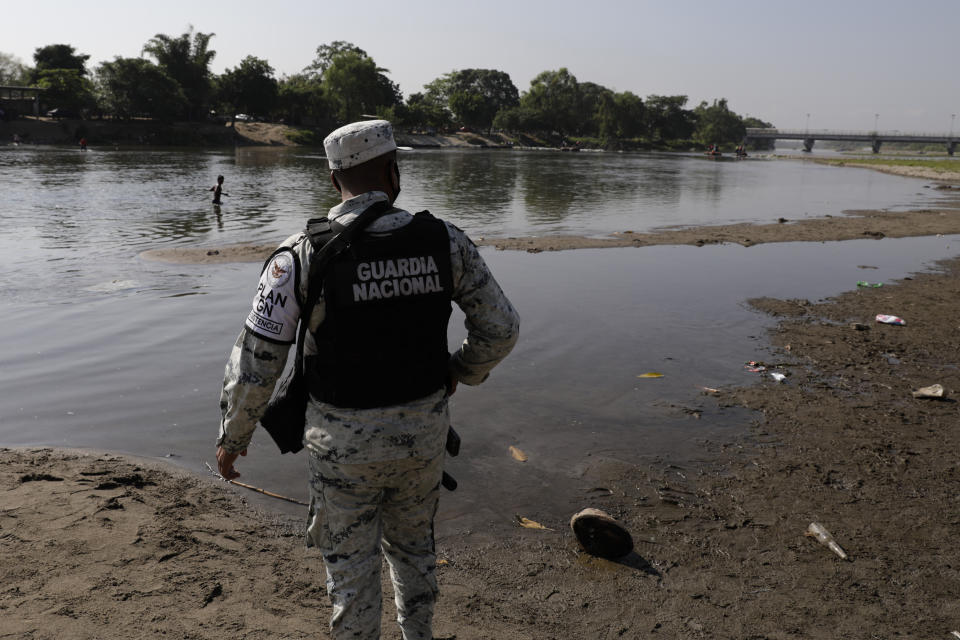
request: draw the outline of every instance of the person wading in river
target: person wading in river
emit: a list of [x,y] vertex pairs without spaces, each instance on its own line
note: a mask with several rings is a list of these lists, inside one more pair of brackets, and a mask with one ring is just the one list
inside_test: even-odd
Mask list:
[[[324,142],[333,182],[343,201],[329,211],[328,220],[347,226],[371,206],[377,215],[331,263],[322,277],[323,295],[309,316],[304,351],[310,393],[303,441],[309,453],[311,503],[308,520],[308,543],[321,549],[327,572],[327,588],[333,606],[331,638],[379,638],[381,614],[381,549],[388,561],[396,595],[397,617],[404,640],[432,639],[432,620],[437,591],[433,522],[437,508],[449,420],[448,399],[460,382],[479,385],[510,351],[518,338],[519,316],[494,279],[474,244],[461,230],[424,212],[413,214],[392,206],[400,191],[400,175],[391,123],[378,120],[350,124],[331,133]],[[222,417],[217,454],[220,474],[229,479],[238,476],[233,464],[246,449],[285,363],[308,292],[312,245],[305,232],[289,237],[266,263],[246,322],[227,363],[221,402]],[[447,351],[446,334],[452,300],[466,315],[467,338],[452,357]]]
[[212,203],[216,205],[222,204],[221,199],[221,195],[229,196],[229,194],[223,191],[224,176],[220,174],[217,178],[217,184],[208,190],[214,192]]

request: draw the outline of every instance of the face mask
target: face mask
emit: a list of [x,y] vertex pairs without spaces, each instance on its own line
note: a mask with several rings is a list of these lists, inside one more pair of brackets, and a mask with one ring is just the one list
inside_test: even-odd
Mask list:
[[400,174],[398,165],[395,163],[393,166],[394,174],[396,178],[396,183],[394,200],[398,197],[401,190],[400,185]]

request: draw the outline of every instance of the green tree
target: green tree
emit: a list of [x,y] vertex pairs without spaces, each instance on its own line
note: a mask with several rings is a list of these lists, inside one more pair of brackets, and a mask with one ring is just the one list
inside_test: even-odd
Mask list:
[[521,105],[516,107],[506,108],[499,111],[494,119],[493,126],[498,129],[514,133],[527,133],[539,131],[549,128],[547,124],[543,120],[541,112]]
[[[603,86],[590,82],[585,82],[578,85],[580,97],[576,122],[575,134],[591,136],[616,137],[616,124],[611,128],[609,123],[602,122],[603,117],[608,111],[608,106],[613,103],[615,95],[613,91]],[[605,135],[601,130],[611,129]]]
[[689,140],[696,129],[696,120],[693,112],[684,108],[688,99],[686,95],[667,96],[649,95],[645,103],[646,127],[648,135],[653,139],[662,141],[681,140]]
[[78,70],[56,68],[41,71],[36,85],[46,90],[42,99],[47,106],[78,114],[95,106],[95,96],[93,84],[90,80],[82,76]]
[[564,135],[577,129],[578,119],[582,114],[582,95],[576,78],[565,67],[555,71],[543,71],[531,81],[530,89],[521,97],[520,106],[539,114],[538,119],[546,129]]
[[594,117],[597,133],[607,146],[611,146],[615,138],[618,138],[618,116],[615,101],[615,95],[611,92],[609,95],[601,96]]
[[362,115],[375,113],[380,108],[391,107],[402,102],[398,87],[385,76],[386,69],[378,68],[372,58],[354,51],[343,51],[332,56],[329,65],[323,73],[321,82],[328,101],[340,123],[358,120]]
[[26,66],[20,59],[11,54],[0,52],[0,85],[15,86],[23,86],[28,85],[31,81],[31,69]]
[[443,129],[448,127],[452,124],[449,112],[436,96],[422,93],[414,93],[409,96],[406,102],[405,126],[420,129]]
[[162,34],[157,34],[144,45],[143,52],[153,56],[160,68],[180,85],[188,101],[188,107],[182,115],[191,120],[204,117],[207,112],[212,94],[212,78],[209,67],[217,52],[209,49],[210,40],[216,34],[210,33],[194,32],[192,25],[188,31],[175,38]]
[[364,58],[370,57],[364,50],[351,43],[344,41],[335,41],[328,44],[321,45],[317,47],[315,60],[309,66],[304,69],[304,73],[320,78],[331,65],[334,57],[343,53],[354,53]]
[[67,69],[77,71],[80,76],[87,76],[86,61],[91,57],[86,54],[77,54],[73,45],[61,44],[52,44],[36,49],[33,56],[35,64],[32,81],[36,82],[40,78],[40,74],[44,71],[56,69]]
[[645,107],[642,99],[630,92],[616,93],[611,92],[602,96],[595,116],[598,124],[598,134],[608,146],[616,146],[615,141],[641,137],[645,131]]
[[332,124],[331,111],[321,84],[318,78],[303,73],[284,77],[278,82],[278,108],[288,122],[295,124],[302,124],[305,120],[314,125],[325,125]]
[[112,61],[105,62],[98,66],[95,73],[103,107],[107,112],[124,119],[135,117],[150,117],[168,121],[175,119],[187,106],[187,101],[179,84],[155,64],[143,58],[123,58],[118,56]]
[[490,114],[486,113],[484,101],[480,94],[464,91],[459,91],[450,95],[448,102],[451,111],[456,119],[464,125],[470,127],[488,129],[492,124],[493,117],[496,113]]
[[433,100],[445,105],[459,122],[475,128],[490,130],[495,116],[502,109],[519,106],[519,94],[509,75],[503,71],[487,69],[465,69],[448,73],[426,85],[427,93]]
[[743,117],[743,123],[745,127],[750,128],[775,128],[773,124],[762,120],[758,118],[750,116]]
[[248,55],[236,69],[227,69],[218,79],[218,100],[229,107],[229,113],[235,114],[239,111],[259,116],[265,116],[271,113],[276,106],[278,97],[278,83],[274,76],[274,71],[267,61]]
[[737,144],[742,141],[745,135],[745,127],[740,117],[729,109],[726,98],[721,98],[710,105],[705,101],[701,102],[694,111],[697,121],[697,126],[694,137],[699,142],[704,145],[715,144]]
[[642,136],[645,130],[645,122],[646,108],[642,99],[638,96],[630,92],[623,92],[615,95],[614,104],[617,122],[617,138],[636,138]]

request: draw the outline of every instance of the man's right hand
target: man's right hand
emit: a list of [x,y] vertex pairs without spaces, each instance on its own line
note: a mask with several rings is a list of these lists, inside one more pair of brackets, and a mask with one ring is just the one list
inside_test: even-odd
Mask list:
[[234,469],[233,464],[239,456],[247,456],[247,449],[242,450],[239,454],[235,453],[229,453],[221,447],[218,447],[216,455],[218,464],[218,470],[221,476],[228,480],[233,480],[241,475]]

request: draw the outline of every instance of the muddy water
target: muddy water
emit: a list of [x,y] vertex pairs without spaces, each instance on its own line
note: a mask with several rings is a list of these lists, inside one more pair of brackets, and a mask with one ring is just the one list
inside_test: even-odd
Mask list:
[[[36,444],[107,449],[157,457],[200,471],[212,458],[223,364],[244,318],[260,266],[251,264],[171,266],[137,260],[138,251],[156,246],[278,240],[299,226],[305,211],[322,211],[331,203],[321,161],[307,152],[90,152],[0,149],[0,182],[6,201],[0,214],[1,286],[8,308],[0,366],[0,445]],[[523,318],[522,338],[515,352],[481,388],[462,387],[453,400],[454,424],[463,438],[462,454],[447,465],[462,487],[443,501],[445,526],[468,528],[493,519],[561,512],[580,497],[591,468],[606,460],[640,461],[661,455],[681,463],[696,455],[699,442],[743,429],[745,415],[718,411],[699,389],[753,381],[742,362],[765,358],[763,330],[769,321],[744,307],[745,298],[763,295],[817,299],[853,287],[857,280],[887,281],[956,253],[957,238],[914,238],[810,245],[671,247],[533,254],[482,251]],[[787,162],[717,163],[680,157],[431,152],[404,156],[404,205],[450,215],[472,234],[569,232],[594,233],[677,224],[828,213],[847,207],[905,205],[923,202],[921,181]],[[240,468],[248,482],[304,498],[304,458],[276,455],[267,437],[260,433]],[[205,190],[219,172],[226,175],[227,205],[215,211]],[[779,203],[763,177],[798,200]],[[452,344],[463,338],[462,318],[456,316],[449,332]],[[515,462],[506,451],[511,444],[528,453],[527,463]],[[763,206],[747,207],[750,191]],[[663,373],[663,378],[637,378],[647,372]],[[584,174],[607,186],[596,189]],[[661,178],[673,186],[650,185]]]

